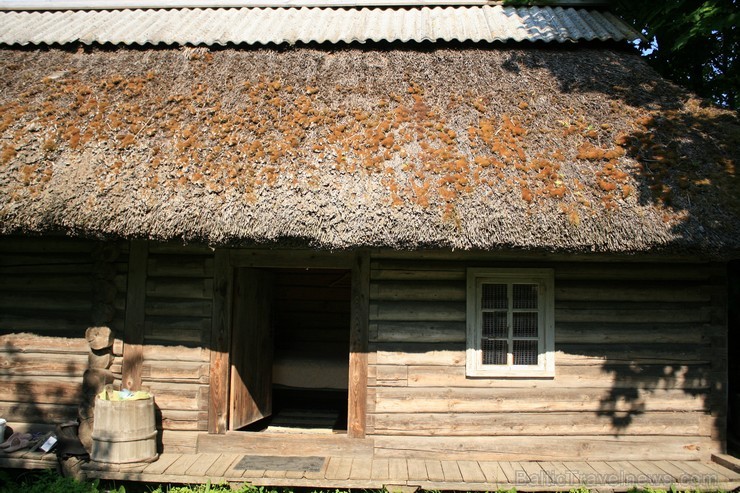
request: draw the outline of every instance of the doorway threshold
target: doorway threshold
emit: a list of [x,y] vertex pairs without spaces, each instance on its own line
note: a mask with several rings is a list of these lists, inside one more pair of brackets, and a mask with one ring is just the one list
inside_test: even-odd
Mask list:
[[225,434],[202,434],[198,436],[196,449],[198,453],[247,453],[251,455],[278,456],[320,456],[341,455],[347,457],[373,457],[374,440],[370,438],[351,438],[344,434],[285,433],[281,432],[277,433],[267,431],[255,432],[230,431]]

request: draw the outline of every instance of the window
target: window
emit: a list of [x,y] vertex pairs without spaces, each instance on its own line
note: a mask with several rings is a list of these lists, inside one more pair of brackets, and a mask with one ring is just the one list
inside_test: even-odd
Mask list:
[[554,304],[553,271],[549,269],[479,269],[468,269],[467,282],[467,375],[475,377],[490,376],[515,377],[554,377]]

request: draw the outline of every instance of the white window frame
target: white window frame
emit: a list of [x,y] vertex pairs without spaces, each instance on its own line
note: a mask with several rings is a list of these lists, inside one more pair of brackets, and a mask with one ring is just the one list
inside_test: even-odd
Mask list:
[[[554,325],[554,269],[471,268],[467,271],[467,305],[466,322],[467,328],[466,373],[467,377],[555,377]],[[506,284],[516,284],[521,283],[538,284],[538,308],[539,324],[538,357],[538,365],[501,365],[483,364],[481,343],[482,333],[481,287],[483,283]]]

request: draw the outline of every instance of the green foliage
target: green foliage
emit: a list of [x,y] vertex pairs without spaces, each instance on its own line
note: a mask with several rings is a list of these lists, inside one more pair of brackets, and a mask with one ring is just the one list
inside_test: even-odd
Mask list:
[[98,484],[98,480],[87,482],[80,482],[70,478],[63,477],[54,471],[47,470],[37,474],[29,475],[15,481],[6,474],[5,477],[0,477],[2,480],[0,488],[0,493],[99,493]]
[[740,66],[737,59],[737,54],[740,47],[740,33],[737,28],[740,6],[740,0],[667,0],[659,2],[652,2],[641,0],[614,0],[613,10],[648,38],[639,47],[646,55],[649,61],[661,74],[719,105],[733,109],[740,109]]

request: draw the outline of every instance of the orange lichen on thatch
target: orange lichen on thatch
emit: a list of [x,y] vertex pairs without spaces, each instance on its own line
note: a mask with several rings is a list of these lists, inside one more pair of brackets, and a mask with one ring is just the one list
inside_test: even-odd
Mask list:
[[[574,226],[600,206],[609,209],[625,201],[637,201],[637,191],[649,188],[666,204],[673,193],[694,193],[700,186],[696,175],[688,171],[674,183],[664,183],[682,158],[675,145],[653,135],[657,125],[666,123],[648,112],[638,110],[628,124],[616,114],[619,105],[600,115],[572,100],[551,114],[530,91],[501,96],[493,90],[474,92],[458,87],[441,94],[436,83],[412,74],[386,84],[369,87],[365,83],[324,82],[312,77],[302,78],[288,72],[259,71],[245,75],[229,73],[229,82],[197,75],[209,71],[205,54],[189,57],[193,78],[182,77],[171,87],[161,68],[145,64],[138,73],[136,67],[112,69],[105,75],[73,69],[62,76],[31,83],[24,104],[6,103],[0,121],[0,138],[20,137],[0,150],[0,159],[4,164],[18,159],[13,149],[36,148],[49,163],[62,156],[89,154],[103,157],[95,162],[115,163],[104,172],[132,175],[137,167],[148,166],[140,175],[148,187],[193,187],[202,193],[232,191],[254,198],[259,188],[290,184],[295,187],[324,187],[318,177],[328,172],[381,184],[386,195],[379,200],[400,207],[436,208],[440,214],[457,221],[456,207],[469,197],[506,195],[518,203],[561,211]],[[639,187],[635,179],[648,176],[649,187]],[[34,172],[44,177],[45,164]],[[39,130],[23,132],[27,126]]]

